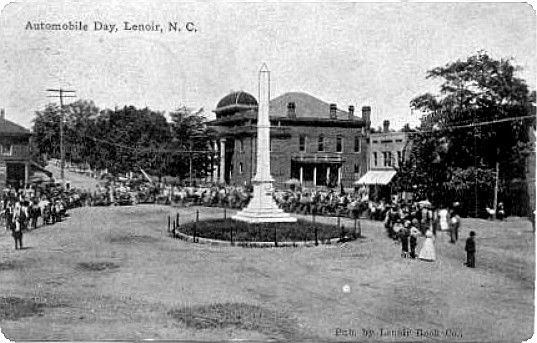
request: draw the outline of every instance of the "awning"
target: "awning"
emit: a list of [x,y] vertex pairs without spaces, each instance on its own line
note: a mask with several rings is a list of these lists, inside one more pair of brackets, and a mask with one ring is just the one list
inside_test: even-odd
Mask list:
[[30,161],[30,163],[33,169],[37,170],[37,171],[41,172],[47,176],[50,177],[54,176],[52,175],[54,174],[50,171],[46,169],[37,163],[33,161]]
[[386,185],[391,182],[391,181],[396,174],[396,171],[392,170],[388,170],[384,171],[369,171],[357,181],[354,183],[357,185],[363,185],[361,184],[370,185]]

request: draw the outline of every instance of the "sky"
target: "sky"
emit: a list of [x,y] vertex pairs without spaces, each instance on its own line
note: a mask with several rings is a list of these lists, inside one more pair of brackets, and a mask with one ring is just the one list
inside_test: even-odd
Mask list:
[[[0,107],[5,108],[7,118],[29,128],[35,113],[52,100],[45,89],[60,87],[76,91],[77,98],[91,100],[100,108],[129,105],[167,112],[182,106],[204,109],[210,119],[219,100],[232,90],[243,90],[257,96],[257,73],[263,62],[271,69],[271,97],[294,91],[305,92],[345,110],[352,104],[358,109],[365,105],[372,106],[372,126],[380,126],[384,119],[390,119],[393,128],[401,128],[405,123],[418,124],[419,115],[410,111],[410,99],[426,92],[438,93],[438,81],[425,79],[426,71],[484,50],[496,58],[513,58],[523,69],[520,74],[534,90],[536,86],[536,24],[534,12],[530,5],[519,3],[352,3],[345,2],[287,3],[176,3],[157,1],[122,3],[35,1],[12,3],[3,8],[0,17]],[[70,21],[87,23],[88,31],[27,30],[27,23],[66,23]],[[141,32],[123,30],[126,21],[132,24],[160,24],[165,31]],[[118,32],[94,31],[94,21],[116,25]],[[182,32],[168,32],[168,22],[178,22]],[[194,32],[185,31],[185,22],[193,22]]]

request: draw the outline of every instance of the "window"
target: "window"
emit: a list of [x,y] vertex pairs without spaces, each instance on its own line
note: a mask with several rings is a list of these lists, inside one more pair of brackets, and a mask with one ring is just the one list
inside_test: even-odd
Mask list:
[[306,151],[306,137],[302,135],[299,138],[299,151],[304,152]]
[[398,164],[402,163],[402,153],[401,151],[397,151],[397,164],[400,165]]
[[357,179],[360,175],[360,166],[357,164],[355,164],[354,167],[354,178]]
[[1,145],[0,146],[0,151],[1,155],[7,156],[11,156],[12,154],[12,145],[10,144],[3,144]]
[[324,136],[322,135],[320,135],[318,139],[318,151],[320,152],[324,152],[325,146],[324,147],[325,143]]
[[239,139],[239,152],[242,153],[244,152],[244,142],[242,138],[240,141]]
[[243,162],[239,163],[239,174],[241,174],[242,176],[243,172],[243,163],[241,163]]
[[392,156],[391,152],[383,152],[384,161],[384,165],[385,167],[389,167],[393,164],[391,162]]
[[373,154],[374,166],[377,167],[378,165],[378,157],[377,152],[373,152]]
[[354,143],[354,151],[355,153],[359,153],[361,150],[361,141],[360,136],[355,136]]
[[337,136],[336,141],[336,152],[343,152],[343,138],[341,136]]

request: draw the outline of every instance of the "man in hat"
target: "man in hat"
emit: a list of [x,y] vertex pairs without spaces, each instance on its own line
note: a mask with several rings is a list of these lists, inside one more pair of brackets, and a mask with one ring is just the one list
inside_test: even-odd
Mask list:
[[458,239],[458,235],[461,223],[461,221],[460,217],[458,213],[458,207],[454,205],[454,209],[452,211],[450,222],[450,243],[451,243],[455,244]]
[[475,268],[475,260],[476,246],[474,238],[475,236],[475,232],[471,230],[469,236],[466,241],[465,250],[467,254],[467,259],[466,266],[471,268]]

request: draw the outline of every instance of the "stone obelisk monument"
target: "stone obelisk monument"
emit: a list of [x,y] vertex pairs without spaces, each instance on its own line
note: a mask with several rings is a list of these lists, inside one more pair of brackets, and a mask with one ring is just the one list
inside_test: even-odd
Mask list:
[[259,85],[257,127],[256,173],[252,181],[254,189],[253,194],[248,206],[231,218],[237,220],[252,223],[279,222],[296,222],[296,218],[292,217],[279,208],[272,197],[273,192],[273,188],[272,184],[274,181],[270,174],[270,127],[269,112],[270,90],[270,72],[264,63],[259,72]]

